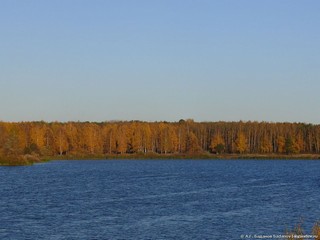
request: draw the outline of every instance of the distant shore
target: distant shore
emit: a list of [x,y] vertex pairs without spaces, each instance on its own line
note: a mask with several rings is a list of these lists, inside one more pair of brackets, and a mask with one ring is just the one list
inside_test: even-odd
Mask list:
[[189,159],[319,159],[320,153],[320,125],[316,125],[301,123],[236,122],[196,122],[191,119],[181,120],[177,122],[149,122],[137,121],[99,122],[20,122],[16,123],[8,122],[0,122],[0,165],[28,165],[38,162],[54,159]]
[[35,163],[45,162],[55,160],[121,160],[155,160],[159,159],[170,160],[186,160],[190,159],[209,160],[252,160],[256,159],[265,160],[320,160],[320,154],[289,154],[291,155],[279,154],[208,154],[194,154],[190,155],[186,154],[125,154],[103,155],[61,155],[46,157],[41,157],[29,155],[18,156],[14,157],[5,157],[0,158],[0,166],[19,166],[32,165]]
[[134,159],[132,160],[139,159],[178,159],[206,159],[211,160],[209,159],[215,160],[219,159],[223,160],[238,159],[277,159],[281,160],[296,159],[305,159],[316,160],[320,159],[320,154],[292,154],[288,155],[284,154],[211,154],[191,154],[190,155],[186,154],[127,154],[107,155],[77,156],[52,156],[45,159],[48,160],[100,160],[107,159],[105,160],[116,159]]

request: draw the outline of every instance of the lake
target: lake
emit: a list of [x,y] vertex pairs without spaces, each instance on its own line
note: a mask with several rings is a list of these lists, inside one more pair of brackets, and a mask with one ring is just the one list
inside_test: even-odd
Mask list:
[[157,160],[82,160],[80,161],[53,161],[32,166],[14,167],[0,167],[0,239],[144,239],[240,239],[241,234],[284,234],[287,229],[302,221],[306,233],[310,234],[313,224],[320,219],[320,161],[304,160]]

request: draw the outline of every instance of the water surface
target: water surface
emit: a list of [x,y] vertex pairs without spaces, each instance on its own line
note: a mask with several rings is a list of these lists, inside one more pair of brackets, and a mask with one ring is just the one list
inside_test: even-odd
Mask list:
[[240,239],[240,234],[284,234],[287,227],[291,228],[302,219],[305,231],[310,234],[312,226],[320,217],[320,161],[303,160],[284,161],[266,160],[108,160],[82,161],[58,161],[22,167],[0,167],[0,239],[206,239]]

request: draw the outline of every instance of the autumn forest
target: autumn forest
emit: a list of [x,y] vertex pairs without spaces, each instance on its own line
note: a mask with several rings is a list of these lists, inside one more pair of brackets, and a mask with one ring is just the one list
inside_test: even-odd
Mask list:
[[144,122],[140,121],[116,122],[68,122],[64,123],[56,122],[22,122],[16,123],[0,122],[0,157],[29,155],[40,156],[96,156],[142,154],[175,155],[183,154],[187,155],[198,154],[297,154],[309,153],[318,154],[320,150],[320,125],[316,125],[300,123],[239,122],[195,122],[190,119],[177,122]]

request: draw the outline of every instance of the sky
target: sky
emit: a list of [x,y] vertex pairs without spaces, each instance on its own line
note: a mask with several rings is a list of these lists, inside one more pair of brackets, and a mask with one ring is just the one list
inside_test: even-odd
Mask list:
[[320,1],[316,0],[154,0],[56,0],[0,0],[0,121],[103,121],[118,120],[173,121],[189,118],[199,121],[240,121],[302,122],[320,124]]

